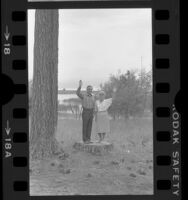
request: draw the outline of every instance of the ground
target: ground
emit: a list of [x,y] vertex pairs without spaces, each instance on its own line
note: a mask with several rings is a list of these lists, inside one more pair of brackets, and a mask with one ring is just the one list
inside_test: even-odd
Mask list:
[[[46,195],[116,195],[121,194],[132,195],[153,194],[153,140],[152,119],[145,118],[124,120],[120,119],[115,121],[111,120],[111,133],[107,135],[106,140],[113,143],[114,147],[113,151],[104,155],[93,155],[89,153],[77,151],[73,147],[74,143],[81,140],[81,120],[70,118],[65,118],[59,116],[57,133],[56,137],[63,147],[68,157],[61,159],[55,159],[31,162],[30,165],[30,194],[35,196]],[[95,126],[93,126],[92,139],[95,140],[96,138]]]

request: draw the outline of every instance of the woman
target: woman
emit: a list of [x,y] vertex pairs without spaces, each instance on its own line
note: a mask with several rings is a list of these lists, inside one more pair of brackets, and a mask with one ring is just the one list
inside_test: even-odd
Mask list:
[[97,132],[99,136],[99,142],[103,141],[105,136],[105,134],[110,132],[110,123],[108,113],[107,111],[110,106],[111,106],[112,102],[112,98],[106,99],[105,98],[105,93],[104,91],[100,91],[99,94],[99,98],[96,102],[96,114],[95,118],[97,130]]

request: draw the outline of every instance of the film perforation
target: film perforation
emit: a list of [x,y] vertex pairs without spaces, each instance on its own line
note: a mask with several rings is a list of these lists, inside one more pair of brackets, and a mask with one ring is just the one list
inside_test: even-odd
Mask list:
[[181,89],[177,94],[175,98],[175,106],[177,110],[179,113],[183,112],[184,108],[183,110],[183,106],[181,102],[182,102],[181,99],[183,99],[183,95],[181,91]]
[[155,13],[155,19],[158,20],[169,20],[170,14],[169,15],[169,10],[156,10]]
[[162,156],[157,156],[157,165],[160,166],[169,166],[171,163],[171,157],[167,155],[160,155]]
[[8,76],[4,74],[2,74],[0,79],[1,83],[1,86],[5,85],[6,82],[6,90],[5,88],[3,89],[2,87],[2,92],[1,103],[4,104],[5,104],[11,100],[14,96],[14,89],[13,91],[14,84],[11,78]]
[[12,64],[12,68],[15,70],[25,70],[26,68],[26,60],[13,60]]
[[18,22],[22,22],[26,20],[26,12],[22,11],[13,11],[12,14],[12,20]]
[[169,142],[171,139],[171,135],[170,131],[157,131],[156,138],[157,136],[157,141],[162,142]]
[[169,118],[170,116],[170,108],[168,107],[159,107],[157,108],[156,109],[156,113],[157,117],[164,118]]
[[26,36],[24,35],[13,35],[12,38],[12,44],[15,46],[25,46],[26,44]]
[[13,135],[13,142],[16,143],[26,143],[27,141],[27,133],[23,132],[14,132]]
[[157,83],[156,86],[156,92],[159,93],[169,93],[170,91],[170,84],[168,83]]
[[157,189],[160,190],[170,190],[171,188],[171,181],[169,180],[157,180]]
[[156,34],[155,39],[155,43],[159,45],[166,45],[170,43],[170,35],[168,34]]
[[14,191],[20,192],[25,191],[29,190],[28,189],[28,185],[27,181],[23,181],[19,180],[21,181],[14,181],[13,186]]
[[27,88],[25,84],[15,84],[14,86],[14,90],[16,94],[25,94],[27,92]]
[[13,157],[13,166],[16,167],[26,167],[27,165],[27,157]]
[[155,62],[155,65],[157,69],[169,69],[170,67],[170,62],[169,58],[157,58]]
[[13,118],[18,119],[25,119],[27,116],[27,110],[24,108],[14,108],[13,111]]

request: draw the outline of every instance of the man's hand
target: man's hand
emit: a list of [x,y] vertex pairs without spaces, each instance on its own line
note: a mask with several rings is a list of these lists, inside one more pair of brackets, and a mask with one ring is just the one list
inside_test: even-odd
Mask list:
[[83,83],[81,79],[79,82],[79,87],[82,87]]

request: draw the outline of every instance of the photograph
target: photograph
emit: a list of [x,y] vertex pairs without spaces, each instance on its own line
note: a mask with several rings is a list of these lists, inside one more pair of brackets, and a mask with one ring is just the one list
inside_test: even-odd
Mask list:
[[28,39],[28,75],[29,109],[29,196],[100,195],[154,195],[153,146],[153,78],[152,55],[152,8],[112,8],[84,9],[27,9],[28,25],[27,29]]
[[[70,2],[79,1],[81,2],[86,1],[113,1],[111,0],[27,0],[30,2],[68,2],[72,1]],[[138,1],[142,1],[144,0],[140,0]]]

